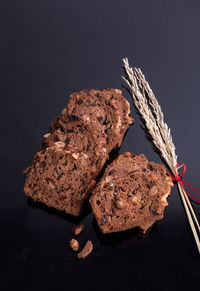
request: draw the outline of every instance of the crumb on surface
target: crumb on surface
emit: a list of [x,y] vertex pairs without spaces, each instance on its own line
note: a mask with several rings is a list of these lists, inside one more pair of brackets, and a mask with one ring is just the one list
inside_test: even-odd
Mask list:
[[88,240],[81,252],[78,253],[77,258],[81,258],[83,259],[91,253],[93,249],[93,245],[91,241],[89,240]]
[[82,224],[78,225],[74,227],[73,228],[73,233],[74,235],[78,235],[83,231],[84,227],[84,225]]
[[73,239],[71,239],[70,244],[71,249],[74,251],[78,251],[79,248],[79,244],[77,240]]

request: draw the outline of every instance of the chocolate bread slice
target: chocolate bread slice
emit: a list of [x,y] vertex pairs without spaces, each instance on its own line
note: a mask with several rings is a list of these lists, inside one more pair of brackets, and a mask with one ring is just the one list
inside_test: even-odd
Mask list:
[[81,152],[78,156],[64,149],[57,144],[56,145],[41,151],[34,156],[33,164],[25,170],[27,175],[24,190],[25,194],[29,196],[36,201],[44,202],[48,206],[54,207],[59,210],[63,210],[67,213],[77,216],[81,214],[82,208],[86,198],[96,183],[94,179],[95,178],[95,174],[91,165],[91,161],[85,153]]
[[79,155],[79,153],[83,152],[88,155],[91,161],[92,166],[96,169],[97,175],[105,163],[108,157],[107,151],[105,147],[101,144],[97,143],[95,136],[93,135],[92,128],[84,121],[77,117],[71,116],[66,116],[64,117],[57,117],[54,121],[50,126],[50,132],[44,135],[42,142],[42,148],[53,146],[57,144],[63,145],[64,149],[72,153],[73,153],[74,157]]
[[122,91],[118,89],[115,89],[110,88],[106,89],[102,90],[104,91],[99,91],[99,95],[105,99],[107,105],[110,106],[113,110],[118,112],[118,116],[119,116],[117,125],[116,126],[116,130],[118,134],[118,140],[117,147],[120,147],[125,133],[129,127],[129,125],[133,123],[134,119],[129,116],[130,112],[130,105],[128,101],[122,96]]
[[153,162],[149,162],[143,154],[136,156],[130,153],[124,153],[117,158],[113,163],[108,166],[102,178],[94,190],[90,199],[90,203],[98,224],[103,233],[108,233],[120,231],[136,227],[138,227],[145,233],[150,226],[156,221],[162,219],[164,214],[164,210],[168,203],[166,199],[170,193],[172,184],[171,178],[166,175],[166,170],[164,166]]
[[[40,201],[48,205],[67,212],[74,215],[80,215],[84,203],[94,185],[99,173],[103,167],[110,151],[115,147],[119,145],[119,140],[122,140],[125,133],[123,123],[121,120],[128,116],[128,109],[123,106],[119,98],[115,97],[118,103],[118,108],[113,107],[112,101],[112,97],[103,96],[108,92],[93,90],[83,90],[79,92],[71,94],[68,107],[63,110],[63,115],[56,118],[50,126],[50,132],[44,135],[42,143],[42,150],[34,158],[32,166],[28,167],[26,171],[27,175],[24,190],[26,194],[35,200]],[[132,122],[126,120],[126,125]]]
[[123,133],[119,132],[118,127],[121,126],[120,121],[121,117],[120,116],[120,112],[111,108],[108,104],[106,104],[103,91],[91,89],[92,90],[83,90],[79,92],[71,93],[66,110],[64,108],[64,116],[67,111],[67,114],[79,117],[89,123],[92,128],[95,135],[98,141],[106,146],[108,154],[118,144],[118,140],[123,138]]

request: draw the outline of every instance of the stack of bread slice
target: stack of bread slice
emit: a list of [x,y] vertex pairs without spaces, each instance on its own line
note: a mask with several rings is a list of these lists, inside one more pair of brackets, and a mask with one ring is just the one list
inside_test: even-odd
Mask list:
[[111,151],[121,145],[124,135],[130,124],[134,123],[134,119],[129,116],[130,112],[130,106],[128,101],[122,96],[122,92],[117,89],[96,90],[92,89],[73,93],[71,94],[66,108],[63,109],[62,116],[57,117],[50,126],[50,131],[44,135],[42,142],[41,151],[34,156],[32,165],[25,170],[26,175],[27,175],[24,188],[25,193],[36,201],[40,201],[51,207],[61,210],[73,215],[78,216],[82,213],[84,203],[94,187],[99,174],[108,158]]

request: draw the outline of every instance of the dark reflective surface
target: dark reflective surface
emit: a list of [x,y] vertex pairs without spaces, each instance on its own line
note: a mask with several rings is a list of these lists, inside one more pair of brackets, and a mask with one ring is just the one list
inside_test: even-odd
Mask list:
[[[21,172],[32,162],[32,157],[39,149],[42,136],[48,131],[48,127],[53,118],[60,113],[65,104],[68,95],[83,88],[122,88],[125,96],[130,102],[131,98],[122,85],[122,57],[129,57],[130,63],[141,68],[155,93],[163,109],[167,123],[171,129],[180,162],[185,162],[188,168],[183,178],[196,189],[200,191],[199,176],[199,157],[200,139],[199,132],[200,84],[199,80],[200,72],[200,40],[199,36],[200,24],[200,3],[196,1],[117,1],[77,1],[51,1],[41,0],[17,1],[12,0],[0,2],[0,97],[1,118],[0,167],[1,178],[0,203],[0,290],[151,290],[200,290],[200,258],[175,185],[172,191],[164,219],[152,227],[144,237],[138,229],[107,235],[101,235],[88,205],[80,218],[75,218],[39,203],[34,203],[23,194],[24,176]],[[132,115],[135,119],[135,125],[131,126],[126,135],[121,149],[112,153],[112,158],[125,151],[145,154],[150,161],[161,162],[159,156],[154,152],[141,127],[141,121],[136,115],[131,102]],[[94,245],[94,252],[86,259],[80,262],[67,245],[72,236],[72,227],[80,222],[85,225],[85,230],[78,238],[81,249],[87,240],[91,239]],[[198,217],[200,220],[200,205],[193,204]]]

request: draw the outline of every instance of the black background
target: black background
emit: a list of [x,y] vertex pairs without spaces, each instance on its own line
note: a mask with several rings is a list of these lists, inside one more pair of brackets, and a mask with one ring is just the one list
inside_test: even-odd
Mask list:
[[[187,169],[184,179],[200,190],[199,179],[199,153],[200,139],[199,135],[200,77],[200,1],[196,0],[119,1],[59,0],[7,0],[0,3],[0,99],[1,117],[0,166],[1,187],[0,198],[0,278],[1,290],[200,290],[200,258],[176,188],[172,191],[164,219],[154,226],[144,238],[135,230],[110,236],[103,236],[99,233],[89,208],[80,220],[86,225],[86,230],[80,237],[81,247],[88,238],[94,242],[94,252],[84,261],[77,260],[74,253],[68,248],[68,242],[72,236],[71,231],[73,225],[80,221],[30,201],[23,193],[24,176],[22,170],[31,163],[33,154],[39,150],[41,138],[48,130],[48,125],[56,115],[60,114],[70,93],[85,88],[122,88],[122,57],[128,57],[131,65],[140,67],[145,75],[160,103],[165,114],[166,121],[171,129],[179,160],[186,163]],[[144,153],[150,160],[160,162],[159,156],[152,149],[141,128],[141,122],[135,113],[131,98],[123,88],[123,93],[131,103],[132,113],[136,121],[126,135],[120,152]],[[200,219],[200,205],[194,205],[199,219]]]

